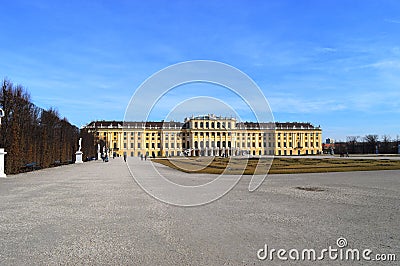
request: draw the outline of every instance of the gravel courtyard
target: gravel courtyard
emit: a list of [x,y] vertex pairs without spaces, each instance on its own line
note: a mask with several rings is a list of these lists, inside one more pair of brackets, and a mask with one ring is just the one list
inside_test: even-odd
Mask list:
[[[397,255],[397,262],[386,262],[381,265],[396,265],[400,259],[400,171],[384,171],[282,175],[269,175],[257,191],[250,193],[248,189],[249,179],[244,176],[232,191],[215,202],[200,207],[176,207],[157,201],[142,190],[133,179],[122,159],[118,158],[106,163],[97,161],[76,165],[70,165],[11,176],[0,180],[0,265],[64,264],[75,265],[91,264],[158,265],[317,265],[309,261],[282,261],[278,259],[261,261],[257,257],[257,251],[267,244],[270,249],[314,249],[318,251],[330,246],[336,247],[336,240],[342,236],[346,239],[350,248],[371,249],[374,253],[388,253]],[[354,262],[325,259],[317,264],[331,265],[365,265],[365,261]],[[135,168],[144,170],[151,166],[151,162],[135,159]],[[198,178],[211,178],[201,174]],[[164,171],[176,171],[171,168]]]

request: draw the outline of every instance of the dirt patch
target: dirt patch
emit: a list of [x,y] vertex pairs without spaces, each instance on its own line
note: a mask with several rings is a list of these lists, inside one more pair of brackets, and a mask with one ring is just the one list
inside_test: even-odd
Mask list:
[[316,192],[321,192],[326,191],[326,189],[319,187],[295,187],[296,189],[305,191]]

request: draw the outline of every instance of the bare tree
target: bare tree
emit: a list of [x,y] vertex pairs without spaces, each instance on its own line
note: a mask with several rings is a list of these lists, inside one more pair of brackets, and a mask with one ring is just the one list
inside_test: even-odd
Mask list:
[[348,152],[353,154],[356,153],[356,147],[358,142],[359,136],[347,136],[347,148]]
[[380,145],[381,149],[381,152],[387,154],[392,153],[391,140],[390,136],[385,134],[385,135],[382,136],[381,147]]
[[366,153],[376,153],[378,142],[378,135],[369,134],[364,137],[364,139],[366,146]]
[[[58,112],[54,109],[44,110],[31,103],[29,94],[24,90],[22,86],[14,86],[9,80],[3,80],[0,92],[0,104],[4,111],[5,116],[2,120],[2,125],[0,131],[0,145],[6,149],[8,153],[5,160],[5,169],[6,173],[11,174],[18,173],[23,169],[24,165],[34,162],[38,164],[42,167],[48,167],[58,163],[64,163],[73,161],[79,135],[79,129],[75,126],[71,125],[66,119],[60,119]],[[91,152],[90,149],[94,149],[94,140],[88,138],[87,142],[92,144],[93,148],[88,144],[87,153]],[[90,136],[85,137],[90,138]]]

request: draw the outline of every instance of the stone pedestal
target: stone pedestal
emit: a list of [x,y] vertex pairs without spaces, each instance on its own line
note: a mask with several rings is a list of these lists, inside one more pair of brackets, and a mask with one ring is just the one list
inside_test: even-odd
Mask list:
[[4,148],[0,148],[0,178],[5,178],[7,177],[5,173],[4,172],[5,167],[4,160],[5,154],[6,154],[8,153],[4,151]]
[[76,154],[76,158],[75,163],[83,163],[82,156],[83,152],[79,151],[78,151],[74,154]]

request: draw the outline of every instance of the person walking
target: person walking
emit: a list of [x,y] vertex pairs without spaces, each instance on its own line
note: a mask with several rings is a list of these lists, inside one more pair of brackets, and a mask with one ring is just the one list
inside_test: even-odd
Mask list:
[[126,161],[127,155],[125,153],[123,156],[125,163]]

